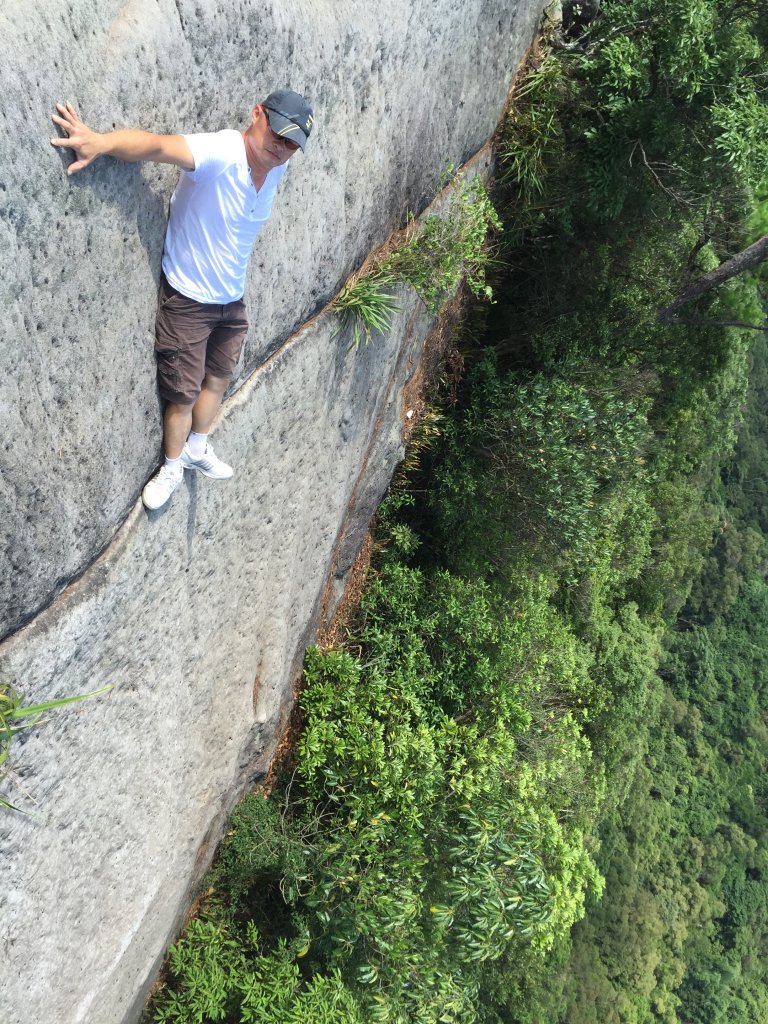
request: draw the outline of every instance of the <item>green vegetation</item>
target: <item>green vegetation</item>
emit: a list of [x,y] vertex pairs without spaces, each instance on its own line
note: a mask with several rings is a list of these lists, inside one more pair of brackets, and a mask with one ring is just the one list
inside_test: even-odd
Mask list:
[[[44,723],[47,719],[41,718],[45,713],[71,703],[76,703],[110,690],[111,685],[89,693],[55,700],[32,706],[24,706],[24,698],[9,681],[1,681],[0,686],[0,782],[8,776],[8,759],[11,752],[11,746],[15,736],[22,731]],[[0,806],[12,810],[21,810],[1,797]]]
[[[659,315],[683,285],[765,230],[756,194],[764,165],[767,18],[758,3],[720,0],[607,0],[583,49],[534,54],[502,134],[502,186],[494,199],[506,226],[500,241],[507,268],[493,280],[496,303],[478,312],[459,342],[468,371],[456,395],[431,417],[409,472],[379,510],[376,548],[365,594],[342,649],[307,653],[301,738],[271,797],[251,795],[238,810],[212,876],[202,916],[178,943],[154,1019],[175,1022],[300,1020],[408,1024],[745,1024],[768,1016],[767,872],[768,444],[766,338],[728,324],[763,320],[765,279],[744,276],[701,298],[687,320],[660,324]],[[406,276],[410,255],[388,256],[428,303],[442,301],[449,275]]]
[[357,348],[361,339],[368,343],[374,330],[380,333],[388,331],[400,304],[390,291],[399,283],[410,285],[418,294],[429,311],[436,314],[463,281],[476,297],[492,298],[492,290],[486,279],[493,257],[488,241],[489,230],[500,231],[501,224],[480,177],[465,179],[450,166],[441,180],[441,188],[448,188],[447,196],[442,199],[440,212],[428,214],[419,220],[410,217],[403,242],[392,251],[380,257],[361,275],[346,284],[332,304],[340,314],[342,330],[353,325],[353,347]]
[[[520,595],[519,616],[508,621],[489,586],[440,572],[428,578],[396,557],[385,563],[362,603],[366,621],[354,638],[365,650],[363,663],[346,652],[309,653],[304,701],[307,719],[297,761],[310,805],[324,807],[323,829],[334,841],[318,863],[305,903],[317,913],[326,933],[316,941],[325,960],[347,969],[372,992],[367,1000],[373,1019],[432,1020],[452,1009],[452,1019],[466,1019],[479,964],[497,958],[512,941],[545,947],[578,916],[584,883],[598,884],[580,829],[553,816],[546,788],[577,781],[589,771],[589,753],[580,741],[574,715],[546,721],[550,697],[566,683],[577,689],[584,675],[577,643],[552,619],[541,583]],[[520,762],[519,745],[539,728],[549,729],[556,756],[549,765]],[[557,656],[536,650],[542,628],[560,632]]]
[[492,298],[492,290],[486,279],[494,255],[488,244],[489,232],[499,232],[502,225],[479,176],[466,180],[449,166],[440,184],[449,190],[440,212],[426,215],[419,223],[412,221],[405,242],[382,262],[383,271],[408,284],[417,292],[430,312],[437,313],[445,300],[454,294],[461,283],[465,282],[475,297]]
[[393,317],[400,308],[397,298],[385,289],[392,289],[396,283],[394,277],[375,272],[352,280],[346,283],[334,301],[335,308],[339,311],[341,320],[341,330],[346,330],[351,323],[353,330],[353,347],[357,348],[361,340],[368,344],[374,331],[382,334],[388,332],[391,327]]
[[363,1024],[364,1020],[354,999],[336,972],[325,975],[316,974],[309,982],[304,982],[295,961],[302,951],[295,946],[282,941],[271,951],[264,951],[256,926],[250,921],[243,934],[216,921],[200,918],[191,922],[183,940],[171,949],[170,968],[174,976],[185,979],[181,991],[168,993],[155,1020],[177,1024],[203,1024],[208,1021],[236,1020],[244,1024],[334,1024]]
[[573,930],[571,949],[562,947],[560,968],[518,997],[513,1020],[551,1024],[564,1020],[599,1024],[670,1022],[749,1024],[768,1017],[767,929],[768,851],[768,734],[764,725],[768,708],[768,612],[766,506],[754,494],[765,489],[768,460],[768,422],[764,411],[768,386],[768,344],[760,339],[753,350],[751,387],[733,460],[725,466],[720,483],[724,515],[705,566],[672,633],[654,686],[656,707],[639,734],[645,749],[628,797],[602,820],[600,862],[607,882],[602,902],[590,905],[586,919]]

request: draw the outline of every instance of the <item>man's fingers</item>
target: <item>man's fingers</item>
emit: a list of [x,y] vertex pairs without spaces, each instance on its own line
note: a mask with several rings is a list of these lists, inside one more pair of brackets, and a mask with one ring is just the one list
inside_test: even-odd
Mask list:
[[[73,106],[69,103],[65,104],[56,101],[55,106],[62,118],[56,123],[61,123],[65,126],[75,125],[81,123],[79,118]],[[54,120],[57,120],[54,115]]]
[[65,168],[68,176],[89,166],[98,157],[98,152],[93,152],[94,148],[93,141],[96,135],[80,121],[73,105],[69,103],[56,102],[55,106],[58,113],[51,115],[53,123],[65,133],[65,137],[55,137],[50,139],[51,145],[58,148],[68,148],[74,151],[74,160]]

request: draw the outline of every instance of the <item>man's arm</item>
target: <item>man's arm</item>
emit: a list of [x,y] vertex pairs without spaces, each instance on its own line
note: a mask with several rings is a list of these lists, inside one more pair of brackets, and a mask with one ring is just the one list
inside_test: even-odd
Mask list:
[[70,103],[64,104],[56,103],[57,115],[53,115],[52,120],[66,132],[67,137],[50,139],[53,146],[73,149],[76,159],[66,168],[69,175],[85,168],[100,156],[107,155],[129,162],[148,161],[172,164],[188,171],[195,170],[195,160],[183,135],[160,135],[136,129],[126,129],[103,133],[94,132],[81,121]]

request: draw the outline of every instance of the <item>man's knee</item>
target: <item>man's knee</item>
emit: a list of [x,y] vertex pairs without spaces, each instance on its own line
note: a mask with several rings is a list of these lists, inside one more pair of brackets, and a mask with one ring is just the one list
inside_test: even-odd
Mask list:
[[231,377],[223,377],[207,372],[203,381],[202,389],[207,390],[219,395],[223,395],[230,383]]

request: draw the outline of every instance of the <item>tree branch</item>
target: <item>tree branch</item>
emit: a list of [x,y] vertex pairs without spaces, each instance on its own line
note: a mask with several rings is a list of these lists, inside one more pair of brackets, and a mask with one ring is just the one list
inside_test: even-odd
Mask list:
[[736,327],[760,331],[768,333],[768,323],[761,325],[753,324],[745,321],[731,320],[685,319],[676,317],[664,318],[659,317],[658,322],[674,325],[698,326],[702,327],[715,326]]
[[676,193],[663,183],[661,179],[648,160],[644,148],[640,139],[636,139],[629,157],[629,164],[631,168],[635,151],[639,148],[644,165],[659,188],[674,202],[682,206],[686,206],[690,205],[684,198]]
[[732,278],[756,266],[768,258],[768,235],[764,235],[749,247],[724,262],[681,290],[676,299],[657,313],[657,322],[675,322],[680,309],[717,288]]

